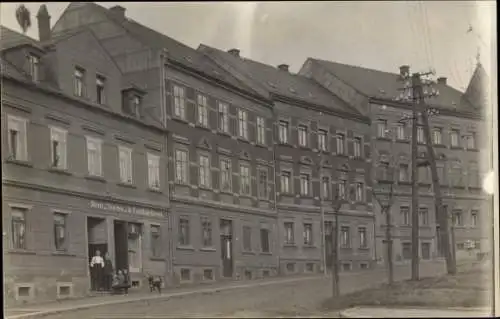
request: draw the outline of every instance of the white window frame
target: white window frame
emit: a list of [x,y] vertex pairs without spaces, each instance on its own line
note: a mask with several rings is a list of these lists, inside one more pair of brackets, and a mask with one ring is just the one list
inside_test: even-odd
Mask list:
[[208,154],[202,153],[198,155],[199,174],[199,178],[198,182],[200,187],[209,188],[211,187],[211,172],[210,157]]
[[339,199],[346,199],[347,193],[348,184],[346,179],[339,179],[338,184],[337,190]]
[[28,57],[29,65],[29,70],[32,81],[37,82],[40,80],[39,77],[39,73],[40,67],[39,69],[40,63],[40,57],[32,53],[30,53]]
[[363,202],[364,200],[364,183],[360,182],[356,182],[355,185],[355,198],[356,202]]
[[[105,82],[106,84],[106,79],[104,76],[100,75],[96,75],[96,102],[99,104],[104,105],[106,102],[106,87]],[[98,100],[99,92],[100,88],[102,90],[101,93],[101,101]]]
[[327,145],[328,137],[328,131],[323,129],[319,129],[317,134],[318,140],[318,149],[322,151],[327,151],[328,149]]
[[185,108],[186,110],[185,104],[186,106],[185,99],[185,88],[174,84],[173,86],[174,108],[174,115],[179,118],[184,120],[185,118]]
[[[257,169],[258,175],[258,197],[261,199],[267,199],[269,198],[268,181],[269,176],[268,175],[268,169],[263,167],[261,167]],[[263,181],[262,180],[261,176],[261,172],[264,172],[266,177],[265,181]],[[266,192],[264,193],[266,194],[262,194],[262,191]],[[263,185],[262,186],[262,181],[263,183]]]
[[[176,148],[178,149],[175,149],[175,156],[174,160],[175,164],[175,182],[179,184],[189,184],[189,178],[188,174],[189,170],[189,154],[188,150],[180,148]],[[183,158],[178,158],[181,157]]]
[[361,158],[362,156],[363,142],[362,138],[358,137],[354,137],[353,140],[353,156],[356,158]]
[[266,144],[266,129],[265,120],[263,117],[257,116],[256,122],[257,126],[257,143],[264,145]]
[[411,224],[410,208],[407,206],[400,206],[400,213],[402,217],[402,219],[401,224],[407,226]]
[[460,131],[456,129],[452,129],[450,132],[450,146],[453,147],[460,147]]
[[248,112],[244,110],[240,109],[238,111],[238,136],[245,139],[248,139]]
[[299,176],[300,182],[300,194],[303,196],[310,196],[310,186],[311,174],[306,172],[302,172]]
[[377,121],[377,137],[382,138],[386,138],[387,136],[387,120],[383,120],[381,119]]
[[361,226],[362,227],[358,227],[359,243],[359,248],[366,249],[364,248],[368,248],[368,232],[367,227]]
[[397,125],[396,134],[396,139],[399,140],[405,140],[407,139],[406,134],[406,125],[404,124],[399,124]]
[[281,189],[280,187],[281,193],[285,193],[288,194],[292,193],[291,181],[292,179],[292,174],[291,170],[282,170],[280,176],[280,183]]
[[85,95],[85,82],[86,70],[82,68],[78,67],[75,67],[74,70],[73,80],[74,82],[74,95],[78,97],[84,97]]
[[118,146],[119,152],[119,162],[120,176],[120,180],[122,183],[131,184],[133,183],[133,161],[132,156],[133,152],[131,148],[123,146]]
[[160,177],[160,156],[155,154],[149,153],[148,151],[147,155],[148,169],[148,184],[150,189],[159,190],[161,186]]
[[280,120],[278,124],[279,128],[279,141],[284,144],[288,143],[289,133],[289,122],[284,120]]
[[424,144],[425,142],[425,134],[423,126],[417,126],[417,142],[420,143]]
[[[96,176],[102,176],[102,140],[98,138],[86,136],[86,144],[88,171],[89,175]],[[96,153],[95,163],[91,162],[91,156],[90,151],[95,149]],[[92,167],[92,164],[97,165],[94,167]]]
[[425,226],[429,225],[429,211],[427,207],[420,207],[419,210],[419,220],[420,224]]
[[442,128],[436,127],[437,128],[433,128],[432,132],[432,136],[433,144],[436,145],[442,145]]
[[[295,228],[295,223],[290,221],[287,221],[283,223],[284,228],[285,244],[290,245],[294,245],[295,243],[295,231],[294,226]],[[287,226],[291,226],[292,227],[287,227]]]
[[[61,212],[57,211],[53,211],[54,235],[54,247],[56,251],[64,251],[68,250],[68,246],[69,242],[68,235],[69,234],[68,229],[67,216],[69,215],[66,213]],[[61,246],[58,247],[57,240],[56,236],[57,236],[56,232],[57,226],[61,226],[62,225],[63,227],[63,233],[64,241]],[[62,222],[58,222],[58,218],[57,217],[61,218]]]
[[[314,241],[313,240],[313,225],[310,221],[309,223],[303,223],[303,231],[304,245],[308,246],[312,246]],[[307,226],[309,227],[306,227]]]
[[[403,163],[399,165],[399,172],[398,181],[403,182],[408,182],[409,180],[409,165],[405,163]],[[404,167],[406,169],[401,169]],[[404,175],[404,178],[402,178],[403,176]],[[404,174],[403,173],[404,171]]]
[[[252,190],[251,180],[250,165],[247,163],[241,163],[240,166],[240,194],[245,195],[250,195]],[[244,186],[245,180],[248,184],[248,191],[244,191]]]
[[218,121],[219,131],[226,133],[230,132],[229,131],[229,106],[227,103],[218,101]]
[[[67,130],[58,127],[50,126],[50,132],[51,136],[50,141],[51,165],[52,167],[60,169],[67,169]],[[54,142],[58,142],[58,154],[54,154],[55,150],[54,149]],[[57,165],[54,161],[55,156],[59,156],[58,157]]]
[[345,155],[346,153],[346,139],[345,134],[341,133],[337,133],[336,136],[337,154],[341,155]]
[[[220,190],[223,192],[232,192],[232,163],[231,159],[227,158],[220,158],[219,162],[220,164]],[[227,175],[227,182],[228,186],[226,187],[225,188],[224,177],[226,175]],[[225,167],[225,163],[227,163],[227,173],[223,174],[226,170],[224,167]]]
[[303,124],[299,124],[297,127],[298,141],[299,146],[303,147],[307,147],[308,145],[308,126]]
[[340,244],[341,248],[350,248],[351,246],[351,230],[349,226],[341,226],[340,229]]
[[477,147],[476,142],[477,144],[476,137],[476,133],[474,132],[469,132],[469,134],[467,136],[467,149],[471,150],[475,150]]
[[[28,161],[27,132],[27,124],[28,120],[17,116],[8,115],[8,135],[9,153],[14,160]],[[16,144],[15,157],[14,155],[11,134],[13,130],[17,132],[16,137]]]
[[208,109],[207,98],[205,95],[199,94],[197,96],[197,118],[198,116],[197,123],[205,127],[208,127],[208,113],[209,115]]
[[329,199],[330,197],[330,184],[331,186],[330,177],[328,176],[321,176],[320,180],[321,186],[320,184],[321,192],[320,190],[321,198],[324,199]]

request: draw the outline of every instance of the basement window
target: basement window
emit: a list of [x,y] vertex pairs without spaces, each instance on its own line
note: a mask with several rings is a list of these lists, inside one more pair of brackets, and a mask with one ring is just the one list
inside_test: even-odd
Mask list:
[[181,270],[181,280],[184,281],[190,281],[191,279],[191,273],[190,269],[184,268],[182,269]]
[[213,270],[211,269],[205,269],[203,275],[204,280],[211,280],[215,279],[213,277]]

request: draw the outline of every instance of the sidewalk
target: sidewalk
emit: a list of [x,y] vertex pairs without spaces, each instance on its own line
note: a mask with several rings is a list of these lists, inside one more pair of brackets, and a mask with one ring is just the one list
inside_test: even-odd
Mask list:
[[472,308],[458,308],[440,309],[418,308],[393,308],[371,307],[356,307],[339,312],[341,318],[433,318],[437,317],[444,318],[449,318],[458,317],[462,318],[493,317],[490,309]]

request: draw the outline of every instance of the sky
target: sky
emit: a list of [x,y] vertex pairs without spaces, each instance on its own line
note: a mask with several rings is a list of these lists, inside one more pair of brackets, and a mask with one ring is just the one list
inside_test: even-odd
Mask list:
[[[436,77],[443,76],[448,78],[448,83],[457,89],[464,91],[470,79],[480,51],[480,60],[490,74],[496,73],[496,59],[490,59],[497,54],[491,50],[497,45],[491,41],[496,41],[496,1],[384,1],[284,2],[128,2],[96,2],[105,7],[120,5],[125,7],[127,17],[195,48],[201,43],[225,50],[239,48],[241,56],[272,65],[289,64],[291,72],[297,72],[308,57],[323,59],[397,73],[400,65],[410,65],[412,72],[436,71]],[[19,3],[0,3],[0,24],[20,32],[15,16],[15,10]],[[53,26],[67,6],[68,2],[46,2]],[[32,26],[27,35],[38,39],[38,34],[35,15],[41,3],[25,3],[32,16]],[[472,33],[467,31],[472,25]]]

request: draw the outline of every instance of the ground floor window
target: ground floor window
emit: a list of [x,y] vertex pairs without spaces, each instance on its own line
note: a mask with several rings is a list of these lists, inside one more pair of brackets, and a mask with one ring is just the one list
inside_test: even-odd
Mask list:
[[403,243],[402,246],[402,256],[404,260],[408,260],[411,259],[411,243]]

